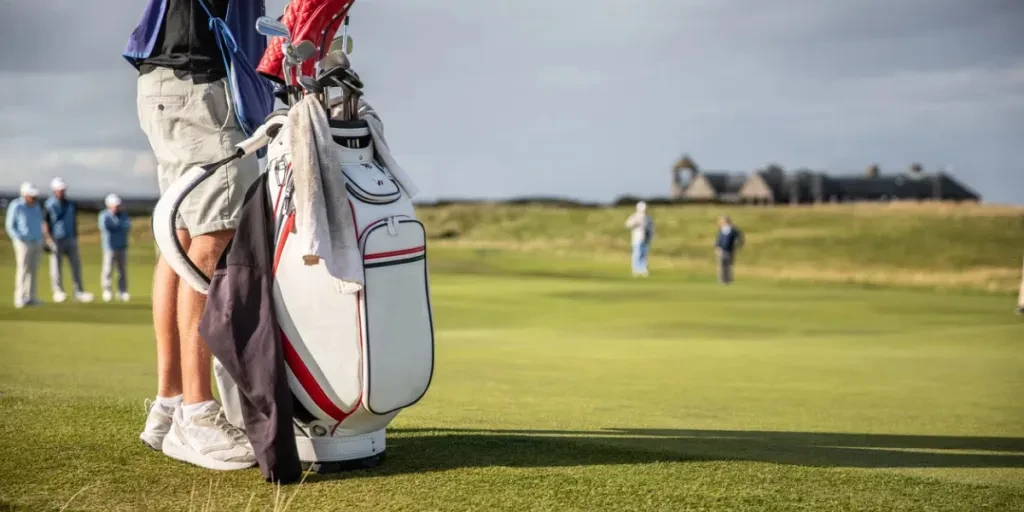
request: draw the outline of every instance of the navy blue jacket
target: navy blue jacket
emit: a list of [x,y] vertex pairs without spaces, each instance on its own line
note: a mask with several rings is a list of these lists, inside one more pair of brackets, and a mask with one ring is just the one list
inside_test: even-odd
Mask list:
[[122,211],[114,214],[105,208],[98,216],[98,223],[101,234],[102,248],[108,250],[123,250],[127,249],[129,242],[129,237],[131,226],[131,220],[127,213]]
[[[228,3],[227,12],[224,18],[238,47],[248,59],[250,67],[254,68],[258,65],[266,48],[266,37],[255,31],[256,19],[265,14],[264,2],[251,0],[233,0]],[[157,46],[158,40],[166,28],[166,15],[172,2],[181,3],[183,0],[148,0],[139,23],[132,33],[123,52],[123,57],[134,67],[138,69],[155,51],[162,51]],[[212,30],[206,24],[196,28],[197,34],[205,34],[199,30]],[[211,37],[204,37],[200,39],[216,45],[215,39]],[[208,8],[213,7],[209,0],[198,1]],[[185,0],[191,3],[197,0]],[[191,4],[195,7],[202,7],[196,4]]]
[[77,238],[77,205],[73,202],[66,199],[62,200],[58,199],[54,196],[47,199],[43,205],[45,212],[45,220],[51,236],[55,240],[63,240],[67,239],[72,240]]
[[742,245],[742,234],[739,229],[732,225],[731,231],[727,234],[723,233],[723,229],[719,229],[716,239],[715,246],[723,251],[723,252],[731,254]]

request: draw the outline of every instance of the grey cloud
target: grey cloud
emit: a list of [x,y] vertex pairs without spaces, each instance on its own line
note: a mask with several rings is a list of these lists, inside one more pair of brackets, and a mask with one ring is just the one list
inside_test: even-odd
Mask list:
[[38,145],[39,150],[74,147],[87,148],[100,146],[138,149],[147,147],[144,136],[139,127],[136,108],[134,72],[126,65],[128,69],[101,73],[95,72],[67,73],[59,76],[36,72],[0,72],[0,90],[17,92],[0,107],[0,140],[19,141],[20,145]]
[[3,21],[3,28],[0,32],[0,42],[7,51],[0,52],[0,71],[41,72],[60,75],[69,72],[82,72],[119,69],[129,65],[120,55],[129,36],[141,15],[143,3],[114,0],[44,0],[38,1],[8,0],[0,3],[0,17]]
[[[766,3],[743,0],[552,1],[482,2],[474,0],[357,0],[353,13],[354,64],[366,82],[368,98],[383,115],[388,136],[400,160],[429,196],[497,197],[518,194],[559,193],[590,199],[607,199],[619,193],[665,193],[668,164],[686,150],[706,166],[747,170],[774,160],[786,165],[851,170],[876,160],[886,169],[901,169],[919,159],[931,168],[950,163],[988,198],[1024,203],[1024,172],[1015,149],[1024,135],[1024,31],[1024,5],[1018,0],[843,0],[791,0]],[[0,2],[5,47],[32,42],[24,51],[0,56],[0,88],[19,93],[2,98],[0,117],[0,148],[32,148],[29,155],[52,148],[76,152],[102,147],[121,154],[115,165],[127,165],[148,146],[137,125],[134,74],[119,54],[140,13],[141,4],[94,0],[87,7],[65,0],[43,2]],[[124,178],[124,170],[84,166],[95,180],[132,187],[151,186]],[[17,182],[9,159],[0,171],[0,188]],[[284,0],[267,1],[268,15],[280,14]],[[38,165],[18,151],[24,166]]]

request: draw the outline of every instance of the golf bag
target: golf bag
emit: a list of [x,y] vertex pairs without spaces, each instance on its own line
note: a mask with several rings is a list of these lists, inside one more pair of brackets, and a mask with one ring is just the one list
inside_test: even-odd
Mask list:
[[[433,327],[426,257],[426,233],[416,216],[411,199],[382,161],[367,119],[328,119],[333,140],[332,152],[340,162],[363,264],[363,288],[355,293],[340,293],[323,263],[305,265],[298,244],[290,244],[296,230],[288,132],[305,127],[289,126],[287,113],[276,113],[247,141],[239,145],[239,155],[249,154],[269,143],[265,173],[267,197],[251,197],[249,201],[266,201],[273,213],[274,239],[273,311],[281,341],[294,410],[294,429],[299,458],[306,465],[324,471],[341,469],[356,461],[379,460],[385,449],[385,427],[404,409],[416,403],[427,392],[433,373]],[[154,236],[169,265],[195,289],[206,294],[210,282],[188,258],[175,237],[173,221],[183,197],[229,160],[191,170],[163,194],[154,212]],[[237,385],[225,368],[215,361],[215,375],[221,401],[229,422],[244,428]]]

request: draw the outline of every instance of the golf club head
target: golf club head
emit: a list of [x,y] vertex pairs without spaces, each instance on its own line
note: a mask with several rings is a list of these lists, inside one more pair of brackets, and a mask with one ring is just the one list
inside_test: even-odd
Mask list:
[[299,81],[300,85],[309,93],[314,93],[319,94],[324,92],[324,86],[316,80],[311,77],[305,76],[300,76]]
[[353,41],[352,37],[347,35],[342,37],[334,39],[330,46],[329,51],[339,51],[343,52],[347,54],[351,54],[353,49]]
[[262,16],[257,19],[256,24],[256,31],[261,34],[268,37],[282,37],[289,41],[291,35],[289,30],[283,23],[266,16]]
[[290,45],[286,50],[287,58],[294,64],[301,64],[313,56],[316,52],[316,48],[313,43],[307,40],[303,40],[298,45]]
[[322,75],[328,71],[337,68],[346,69],[350,69],[351,65],[347,56],[342,50],[332,50],[320,61],[319,65]]
[[317,77],[317,81],[324,87],[329,87],[333,86],[351,89],[363,89],[363,84],[359,78],[352,70],[338,67],[334,68],[326,69]]

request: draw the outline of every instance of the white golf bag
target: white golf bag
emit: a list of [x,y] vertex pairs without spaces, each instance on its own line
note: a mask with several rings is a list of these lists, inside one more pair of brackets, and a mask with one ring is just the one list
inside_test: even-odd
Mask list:
[[[269,141],[266,171],[268,197],[250,200],[265,200],[273,207],[275,227],[273,302],[295,408],[295,434],[300,461],[323,471],[378,461],[385,450],[385,429],[401,410],[415,404],[427,392],[433,372],[433,328],[427,268],[424,226],[417,220],[411,199],[380,159],[366,120],[330,120],[335,155],[341,162],[364,266],[364,287],[357,293],[339,293],[324,264],[304,265],[299,247],[288,242],[295,229],[288,130],[301,128],[288,125],[286,114],[279,114],[280,129],[271,137],[265,128],[240,146],[240,154],[251,154]],[[173,235],[173,221],[182,198],[196,185],[216,172],[216,165],[192,169],[166,191],[154,211],[154,234],[161,253],[182,279],[204,294],[209,282],[188,259]],[[216,385],[228,420],[244,429],[238,392],[230,375],[215,362]]]

